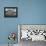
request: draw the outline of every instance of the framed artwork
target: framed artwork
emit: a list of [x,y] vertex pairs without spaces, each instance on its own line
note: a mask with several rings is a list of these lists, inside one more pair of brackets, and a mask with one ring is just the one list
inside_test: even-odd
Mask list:
[[17,17],[18,15],[18,7],[4,7],[4,17]]
[[36,41],[46,41],[46,25],[44,24],[19,24],[18,27],[18,34],[19,42],[23,40],[27,40]]

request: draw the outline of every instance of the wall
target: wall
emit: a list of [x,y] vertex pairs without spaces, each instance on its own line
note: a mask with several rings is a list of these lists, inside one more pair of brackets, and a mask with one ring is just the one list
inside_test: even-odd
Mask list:
[[[4,15],[4,7],[14,7],[18,6],[18,0],[13,0],[15,1],[11,0],[0,0],[0,44],[7,44],[8,42],[8,34],[11,32],[16,32],[16,35],[18,31],[17,30],[17,25],[19,21],[19,15],[18,18],[5,18]],[[17,41],[18,43],[17,38],[15,42],[17,43]]]
[[21,8],[21,17],[20,21],[23,25],[23,23],[26,24],[46,24],[46,0],[22,0],[24,1],[21,0],[20,6]]
[[[17,24],[46,24],[46,0],[0,0],[0,44],[3,44],[1,43],[5,44],[6,43],[7,45],[8,41],[7,37],[9,33],[10,32],[12,32],[10,31],[18,33],[16,32],[18,32],[17,28]],[[5,18],[4,15],[4,7],[9,7],[9,6],[13,7],[11,6],[17,6],[18,8],[18,18]],[[17,41],[16,40],[16,42],[17,42]]]

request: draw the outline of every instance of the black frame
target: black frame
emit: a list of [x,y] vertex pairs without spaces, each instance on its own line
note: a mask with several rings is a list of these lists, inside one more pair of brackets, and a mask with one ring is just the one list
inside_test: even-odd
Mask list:
[[[4,7],[4,17],[18,17],[18,7]],[[6,15],[6,13],[5,9],[16,9],[16,15],[12,16],[11,14],[10,16]]]

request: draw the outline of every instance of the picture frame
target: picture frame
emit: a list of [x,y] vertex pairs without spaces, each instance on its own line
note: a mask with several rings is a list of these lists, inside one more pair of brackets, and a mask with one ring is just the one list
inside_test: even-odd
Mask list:
[[4,17],[18,17],[18,7],[4,7]]
[[[21,42],[22,40],[26,40],[27,41],[27,40],[31,40],[31,41],[46,41],[46,24],[18,24],[18,41]],[[28,30],[28,33],[27,30]],[[22,32],[24,32],[22,33]],[[32,33],[32,32],[34,32]],[[34,36],[34,35],[36,35]],[[25,32],[26,31],[26,32]],[[24,33],[25,32],[25,33]],[[27,32],[27,33],[26,32]],[[24,35],[23,35],[24,34]],[[38,36],[39,35],[39,36]],[[33,36],[33,37],[32,36]],[[26,38],[25,38],[26,37]],[[31,37],[32,37],[32,38]],[[39,37],[39,38],[38,38]]]

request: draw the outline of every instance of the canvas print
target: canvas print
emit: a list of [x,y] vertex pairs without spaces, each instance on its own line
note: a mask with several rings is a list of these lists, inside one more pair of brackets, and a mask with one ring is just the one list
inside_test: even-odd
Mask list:
[[30,39],[33,41],[46,41],[46,25],[22,25],[21,28],[20,32],[21,30],[21,39],[29,40]]
[[[39,45],[43,44],[42,45],[44,44],[42,43],[46,43],[46,25],[35,25],[31,24],[33,25],[29,24],[19,24],[18,27],[18,40],[20,44],[18,45],[21,46],[34,46],[35,43],[35,46],[38,44]],[[46,46],[46,45],[45,44],[45,46]]]
[[19,29],[20,33],[20,42],[21,40],[25,40],[38,41],[46,41],[46,25],[28,25],[24,24],[26,25],[20,25],[20,31]]
[[5,7],[4,10],[4,16],[7,17],[17,17],[18,15],[18,8],[16,7]]

